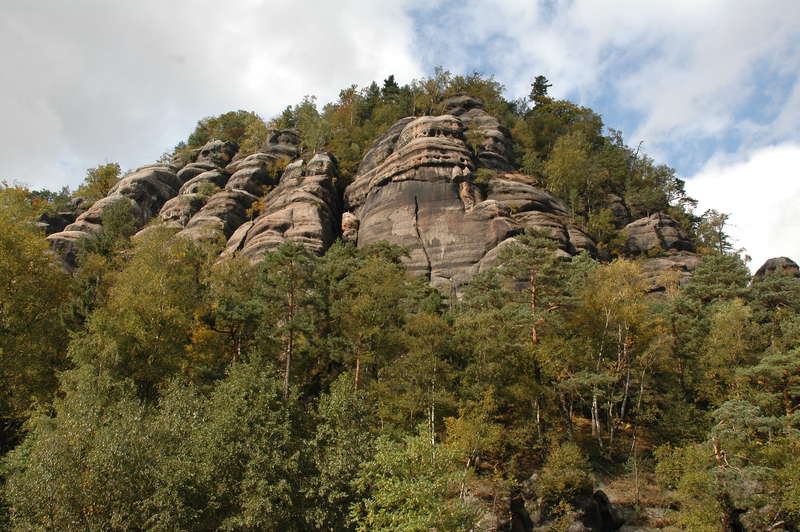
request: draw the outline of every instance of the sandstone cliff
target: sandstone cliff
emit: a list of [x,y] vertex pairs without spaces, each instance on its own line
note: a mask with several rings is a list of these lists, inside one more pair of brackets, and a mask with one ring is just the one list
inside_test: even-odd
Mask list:
[[[256,260],[285,241],[296,242],[321,255],[338,237],[363,247],[383,240],[409,249],[406,264],[411,275],[424,277],[447,294],[458,294],[466,282],[495,263],[499,250],[528,228],[540,229],[557,241],[562,255],[571,256],[584,251],[596,255],[596,241],[573,222],[565,202],[542,188],[533,177],[513,171],[511,133],[472,96],[451,96],[442,103],[445,115],[401,118],[374,142],[366,152],[351,183],[342,191],[337,188],[337,164],[334,154],[323,151],[301,159],[297,130],[273,130],[260,150],[243,158],[233,142],[210,141],[198,151],[196,160],[185,166],[155,165],[142,168],[125,177],[107,197],[95,203],[62,231],[49,236],[52,246],[73,266],[80,239],[101,229],[104,209],[115,201],[128,201],[141,224],[155,217],[179,230],[177,235],[199,242],[212,241],[224,243],[223,257],[241,255]],[[676,222],[661,212],[634,221],[622,199],[610,194],[606,201],[625,240],[625,253],[640,258],[652,290],[659,290],[669,282],[686,280],[699,261],[690,241]]]

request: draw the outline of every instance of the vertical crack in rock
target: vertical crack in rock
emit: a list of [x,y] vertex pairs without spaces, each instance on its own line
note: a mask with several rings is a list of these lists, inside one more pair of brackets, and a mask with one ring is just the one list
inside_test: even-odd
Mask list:
[[432,275],[432,270],[431,261],[429,256],[424,242],[421,235],[419,228],[419,204],[418,197],[416,194],[414,197],[414,228],[422,249],[424,255],[427,263],[427,277],[430,282]]
[[254,221],[252,220],[242,225],[247,225],[247,227],[232,253],[236,253],[240,251],[244,248],[248,238],[255,225]]

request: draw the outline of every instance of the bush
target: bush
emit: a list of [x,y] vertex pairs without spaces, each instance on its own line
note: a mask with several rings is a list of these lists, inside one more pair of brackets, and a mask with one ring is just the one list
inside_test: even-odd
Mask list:
[[593,483],[590,475],[591,467],[584,453],[575,443],[568,442],[557,445],[550,450],[536,488],[537,495],[549,503],[557,505],[563,502],[570,502],[580,495],[590,495],[593,489]]

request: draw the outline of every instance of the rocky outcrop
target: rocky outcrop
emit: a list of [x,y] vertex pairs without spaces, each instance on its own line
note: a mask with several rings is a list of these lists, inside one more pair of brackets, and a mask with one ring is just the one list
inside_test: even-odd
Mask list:
[[685,284],[691,277],[692,273],[701,261],[701,257],[695,253],[682,251],[669,253],[662,256],[642,259],[640,263],[644,280],[649,292],[660,292],[671,286]]
[[661,250],[666,251],[672,250],[679,251],[694,251],[693,246],[677,222],[666,214],[657,213],[634,221],[624,227],[625,234],[627,235],[626,252],[635,255]]
[[[428,116],[401,120],[376,141],[365,157],[354,181],[345,191],[345,205],[352,215],[346,218],[348,234],[358,233],[355,239],[360,247],[383,240],[406,247],[411,252],[406,264],[411,274],[428,278],[433,285],[457,293],[462,285],[478,272],[491,266],[499,248],[528,227],[544,230],[557,240],[565,252],[571,254],[584,249],[592,251],[595,245],[589,236],[568,223],[565,203],[533,184],[532,178],[520,174],[496,172],[490,179],[476,180],[476,170],[481,167],[502,168],[506,164],[503,128],[485,117],[476,100],[462,97],[446,104],[459,115]],[[477,131],[488,140],[478,146],[477,155],[468,144],[466,136],[468,129],[461,117],[472,122]]]
[[77,213],[69,211],[61,211],[63,212],[52,213],[46,212],[41,214],[36,221],[36,226],[43,230],[46,235],[50,235],[54,233],[62,232],[69,225],[75,222]]
[[474,149],[479,167],[504,171],[512,170],[512,166],[509,162],[509,156],[511,148],[510,133],[498,120],[483,109],[483,103],[479,98],[463,94],[446,98],[442,103],[446,114],[458,117],[466,128],[466,136],[468,141],[474,141]]
[[189,179],[184,182],[177,196],[165,204],[160,213],[160,218],[166,223],[182,229],[178,234],[198,242],[217,241],[225,242],[239,226],[251,218],[251,210],[258,200],[277,183],[283,167],[299,154],[299,136],[295,130],[272,130],[259,152],[243,157],[230,157],[229,143],[214,142],[208,150],[202,149],[199,156],[204,158],[180,171]]
[[299,159],[286,168],[277,187],[266,195],[261,206],[262,214],[254,220],[243,224],[231,235],[222,256],[240,255],[255,261],[284,242],[295,242],[318,254],[324,253],[337,237],[341,214],[340,204],[334,181],[336,174],[336,161],[332,154],[325,152],[316,154],[306,163]]
[[800,277],[800,269],[797,264],[791,259],[787,257],[778,257],[769,259],[754,273],[754,280],[762,280],[768,275],[779,274],[794,277]]
[[100,230],[102,226],[102,220],[109,207],[119,202],[125,202],[130,205],[131,211],[142,225],[158,213],[165,202],[177,194],[181,184],[173,169],[166,166],[148,166],[140,169],[124,177],[114,186],[106,197],[97,201],[61,232],[51,234],[48,238],[53,249],[63,257],[68,266],[74,266],[79,242],[85,237]]
[[222,191],[213,195],[208,201],[189,221],[184,229],[178,233],[178,236],[189,238],[197,243],[219,241],[224,243],[240,225],[249,219],[248,211],[254,203],[258,201],[258,197],[244,190],[233,189]]
[[208,164],[214,167],[223,167],[230,163],[239,150],[239,146],[234,142],[217,140],[215,139],[207,142],[200,150],[194,164]]

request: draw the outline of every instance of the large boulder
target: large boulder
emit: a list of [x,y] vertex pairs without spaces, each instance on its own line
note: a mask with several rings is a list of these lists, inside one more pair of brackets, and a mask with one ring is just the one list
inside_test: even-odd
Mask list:
[[271,130],[260,151],[246,156],[240,156],[234,143],[211,141],[201,149],[197,160],[180,170],[178,177],[181,184],[178,195],[166,203],[158,214],[162,221],[181,230],[178,235],[200,242],[220,240],[224,242],[245,222],[251,218],[256,202],[277,184],[283,168],[299,154],[299,136],[295,130]]
[[787,257],[778,257],[769,259],[754,273],[754,280],[763,280],[767,275],[778,274],[794,277],[800,277],[800,269],[797,264],[791,259]]
[[235,142],[218,140],[214,139],[207,142],[199,151],[195,163],[206,163],[220,168],[225,166],[230,163],[239,150],[239,146]]
[[254,220],[242,224],[229,239],[222,256],[242,255],[255,262],[284,242],[300,243],[313,252],[321,254],[337,239],[341,213],[338,195],[335,187],[336,161],[332,154],[325,152],[316,154],[307,162],[298,160],[287,166],[277,186],[264,197],[261,208],[262,214]]
[[648,292],[661,292],[672,286],[685,284],[691,277],[693,272],[702,259],[697,253],[681,251],[679,252],[671,252],[658,257],[644,258],[640,261],[644,281],[647,287]]
[[475,151],[479,167],[501,170],[511,170],[512,167],[508,160],[511,149],[510,133],[498,120],[483,109],[483,103],[479,98],[462,94],[447,98],[442,103],[446,113],[458,117],[466,127],[468,140],[474,134],[477,146]]
[[674,219],[662,213],[657,213],[634,221],[625,226],[624,230],[627,236],[626,251],[633,255],[653,252],[674,250],[679,251],[694,251],[693,246],[680,226]]
[[178,236],[186,237],[197,243],[218,241],[224,243],[234,232],[240,226],[249,218],[249,210],[258,199],[256,196],[244,190],[234,190],[223,190],[213,195],[208,201],[189,221],[184,229],[178,233]]
[[53,249],[63,257],[68,267],[74,267],[77,248],[82,238],[101,229],[103,216],[111,205],[123,200],[130,204],[132,212],[142,225],[155,216],[166,202],[177,194],[181,184],[176,174],[167,166],[156,165],[142,168],[122,178],[110,191],[106,197],[98,201],[78,216],[74,222],[65,227],[63,231],[51,234],[48,238]]
[[[432,284],[450,293],[459,291],[461,286],[496,259],[496,250],[528,227],[541,229],[558,241],[565,253],[572,254],[582,249],[593,250],[594,242],[570,223],[564,203],[535,185],[532,178],[519,174],[497,171],[487,180],[485,174],[476,179],[476,171],[480,166],[502,167],[503,145],[500,141],[479,145],[477,155],[465,138],[468,128],[459,116],[442,115],[402,119],[376,141],[366,155],[353,182],[345,191],[346,218],[348,237],[360,247],[384,240],[407,248],[410,253],[406,266],[411,274],[429,279]],[[463,99],[459,105],[448,104],[463,116],[478,109],[476,100]],[[490,139],[499,126],[493,122],[482,130]]]

